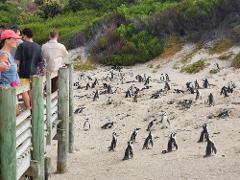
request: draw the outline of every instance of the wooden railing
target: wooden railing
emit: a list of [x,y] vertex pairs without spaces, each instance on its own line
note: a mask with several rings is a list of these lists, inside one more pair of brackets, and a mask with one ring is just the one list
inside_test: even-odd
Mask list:
[[[45,156],[45,146],[51,145],[53,139],[58,140],[58,150],[57,171],[61,173],[65,172],[67,168],[67,153],[73,151],[73,120],[73,100],[72,83],[73,69],[71,64],[66,67],[62,68],[57,72],[53,73],[47,73],[46,76],[35,76],[31,78],[31,83],[17,88],[0,88],[0,180],[17,180],[24,175],[32,176],[34,180],[44,180],[44,172],[46,169],[44,161],[50,159]],[[20,94],[31,90],[32,100],[32,110],[26,110],[16,117],[16,97]],[[58,83],[59,89],[52,94],[51,79],[58,76]]]

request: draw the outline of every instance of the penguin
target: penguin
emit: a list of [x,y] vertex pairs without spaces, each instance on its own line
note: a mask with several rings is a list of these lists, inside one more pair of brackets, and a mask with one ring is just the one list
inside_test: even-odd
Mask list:
[[107,88],[107,93],[110,94],[112,93],[112,90],[111,85],[108,85]]
[[74,114],[78,114],[82,113],[82,111],[87,107],[79,107],[81,108],[77,108],[74,112]]
[[135,128],[132,134],[131,133],[130,141],[133,141],[131,142],[136,143],[136,138],[137,134],[140,129],[141,128]]
[[214,101],[213,94],[211,92],[208,97],[208,104],[209,106],[213,106],[214,105]]
[[187,82],[186,85],[187,91],[190,91],[190,88],[191,82]]
[[168,142],[168,145],[167,150],[163,150],[162,152],[163,154],[168,153],[173,151],[173,147],[174,148],[177,150],[178,150],[178,146],[176,142],[176,133],[172,133],[170,136],[170,138]]
[[149,134],[145,140],[143,146],[142,150],[146,149],[150,149],[149,146],[150,144],[152,148],[153,146],[153,136],[150,130]]
[[[162,123],[163,124],[162,129],[164,129],[164,128],[168,128],[168,125],[170,126],[170,122],[169,119],[168,120],[167,113],[166,112],[162,112],[162,114],[160,115],[161,117],[160,123]],[[167,125],[167,124],[169,124]]]
[[201,133],[200,137],[198,141],[198,143],[200,143],[204,141],[204,137],[206,140],[208,135],[207,124],[205,123],[202,127],[203,129]]
[[84,122],[83,126],[83,130],[86,131],[90,130],[90,124],[88,119]]
[[153,125],[156,120],[155,118],[154,120],[153,120],[149,123],[147,128],[146,131],[150,131]]
[[198,88],[197,90],[196,88],[196,95],[195,99],[197,102],[197,100],[202,98],[201,93]]
[[130,90],[128,90],[125,95],[125,98],[127,98],[131,97],[131,93]]
[[184,93],[182,94],[186,93],[182,90],[178,89],[174,89],[174,92],[178,94],[180,93]]
[[170,81],[169,76],[166,72],[165,77],[165,81],[168,82]]
[[224,97],[229,97],[228,92],[228,87],[224,86],[223,86],[221,90],[220,95],[224,95]]
[[205,88],[209,88],[210,85],[207,78],[203,80],[203,87]]
[[111,129],[113,127],[114,123],[113,122],[109,122],[100,127],[103,129]]
[[160,81],[163,82],[166,80],[163,78],[165,78],[163,74],[163,72],[160,76]]
[[200,86],[197,80],[194,81],[195,87],[195,89],[200,89]]
[[117,142],[117,135],[114,131],[112,134],[112,138],[111,145],[108,147],[109,151],[115,151],[116,146]]
[[164,89],[167,91],[171,90],[170,89],[170,86],[168,82],[166,80]]
[[91,84],[87,83],[85,89],[86,90],[88,90],[90,87],[90,85]]
[[229,117],[229,111],[228,110],[224,110],[224,111],[219,113],[217,116],[218,118],[222,118],[223,119],[227,117]]
[[190,93],[192,94],[196,93],[194,91],[194,87],[192,86],[190,86],[189,89]]
[[207,144],[206,148],[205,155],[204,157],[208,157],[212,155],[213,151],[216,155],[217,151],[217,150],[214,143],[213,142],[209,137],[208,134],[206,140],[207,138]]
[[96,85],[100,85],[99,84],[97,79],[97,77],[92,85],[92,88],[95,88]]
[[133,156],[133,147],[132,143],[133,145],[132,141],[128,141],[128,145],[125,151],[124,158],[122,159],[123,161],[126,160],[133,158],[134,154]]
[[93,100],[93,101],[97,101],[95,100],[99,99],[99,94],[98,90],[97,90],[94,95]]
[[147,85],[150,83],[150,78],[149,76],[146,80],[144,85],[146,86]]

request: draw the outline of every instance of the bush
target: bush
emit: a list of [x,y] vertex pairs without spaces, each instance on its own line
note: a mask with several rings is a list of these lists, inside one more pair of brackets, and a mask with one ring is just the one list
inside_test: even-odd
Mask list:
[[233,66],[236,68],[240,68],[240,53],[234,58],[233,62]]
[[62,8],[63,8],[59,1],[60,0],[44,0],[42,5],[40,9],[43,11],[43,17],[46,18],[52,18],[54,17],[61,12]]
[[9,3],[0,3],[0,25],[5,26],[11,26],[11,25],[16,23],[17,19],[18,14],[19,16],[20,11],[17,6]]
[[192,64],[186,66],[181,69],[181,72],[185,72],[190,74],[194,74],[199,72],[205,68],[206,66],[205,62],[203,61],[205,60],[200,60]]

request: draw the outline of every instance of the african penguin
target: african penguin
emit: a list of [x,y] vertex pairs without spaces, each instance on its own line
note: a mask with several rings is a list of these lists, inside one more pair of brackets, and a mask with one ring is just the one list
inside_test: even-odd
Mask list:
[[126,160],[133,158],[133,147],[132,143],[133,145],[132,141],[128,141],[128,145],[125,151],[124,158],[122,159],[123,161]]
[[117,135],[114,131],[112,134],[112,138],[111,145],[108,147],[109,151],[114,151],[116,147],[117,141]]
[[206,140],[208,135],[207,124],[206,123],[202,126],[203,130],[202,131],[199,139],[198,142],[199,143],[204,141],[204,137]]
[[150,149],[149,146],[150,144],[152,148],[153,146],[153,136],[150,130],[149,134],[145,140],[143,146],[142,150],[146,149]]
[[162,153],[164,154],[170,152],[172,152],[174,147],[177,151],[178,150],[178,146],[176,142],[176,133],[172,133],[168,142],[168,145],[167,150],[163,150]]

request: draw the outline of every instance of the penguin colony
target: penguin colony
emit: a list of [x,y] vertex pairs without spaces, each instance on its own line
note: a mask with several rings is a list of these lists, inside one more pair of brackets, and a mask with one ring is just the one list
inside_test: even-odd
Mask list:
[[[151,82],[153,79],[145,74],[135,76],[135,81],[126,81],[125,76],[126,76],[122,71],[123,68],[118,66],[111,67],[110,73],[100,81],[104,81],[102,86],[99,79],[81,74],[77,82],[74,83],[75,89],[92,90],[93,93],[91,97],[94,103],[96,101],[102,96],[108,94],[114,94],[119,90],[112,85],[112,81],[118,81],[119,85],[124,83],[130,84],[128,90],[120,93],[124,96],[122,98],[131,99],[133,103],[138,103],[139,97],[144,95],[144,91],[151,89]],[[169,75],[166,73],[162,73],[158,81],[164,87],[153,93],[150,99],[157,99],[167,95],[168,93],[187,94],[191,94],[196,102],[205,98],[205,104],[210,107],[216,105],[214,94],[218,93],[225,98],[231,96],[237,86],[231,81],[220,89],[219,92],[211,92],[207,97],[203,97],[201,91],[203,89],[211,89],[211,87],[216,85],[211,84],[207,78],[202,80],[202,84],[197,80],[186,82],[186,86],[185,89],[175,89],[171,87],[171,81]],[[162,129],[167,128],[171,126],[171,120],[168,116],[167,112],[161,110],[159,117],[153,119],[146,125],[146,129],[144,130],[140,128],[135,128],[130,135],[129,139],[126,143],[126,147],[125,152],[123,152],[123,160],[128,160],[134,158],[134,143],[143,143],[142,150],[148,150],[153,148],[156,137],[153,136],[154,127],[158,124],[162,124]],[[205,143],[206,145],[205,152],[203,152],[203,157],[208,157],[218,152],[214,142],[211,138],[212,134],[208,130],[208,126],[206,123],[202,125],[202,131],[198,133],[200,134],[198,141],[196,138],[196,143]],[[164,154],[169,153],[177,150],[182,147],[177,144],[177,133],[173,132],[169,135],[169,139],[165,149],[158,151]],[[118,148],[117,144],[119,135],[114,131],[112,134],[112,139],[108,151],[114,152]],[[191,100],[184,100],[183,102],[179,102],[179,105],[186,109],[190,108],[194,102]],[[110,121],[101,126],[101,130],[112,129],[116,122]],[[84,131],[89,131],[91,126],[90,125],[91,120],[87,119],[85,120],[83,128]],[[143,142],[137,140],[138,133],[145,133],[149,133]],[[229,111],[225,110],[215,117],[222,118],[229,116]],[[83,112],[85,107],[80,107],[75,110],[75,114],[79,114]],[[80,83],[84,79],[88,81],[85,86],[81,86]],[[144,88],[139,88],[134,84],[141,83]],[[108,100],[108,104],[112,102]],[[80,98],[82,97],[74,96]]]

